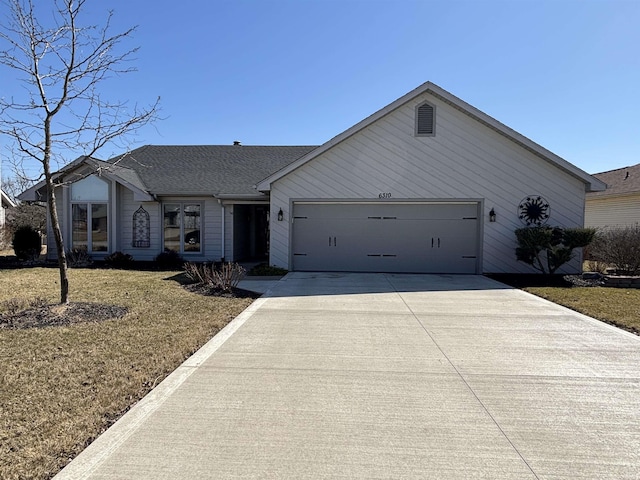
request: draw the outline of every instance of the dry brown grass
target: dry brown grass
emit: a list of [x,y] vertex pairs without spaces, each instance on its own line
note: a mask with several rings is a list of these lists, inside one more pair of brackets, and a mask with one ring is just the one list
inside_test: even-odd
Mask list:
[[[70,271],[71,301],[108,303],[126,306],[130,311],[122,319],[60,327],[19,330],[0,330],[0,479],[32,478],[42,479],[51,477],[124,412],[253,301],[249,299],[206,297],[185,291],[177,282],[170,279],[176,272],[151,272],[75,269]],[[0,270],[0,302],[16,297],[29,298],[44,297],[53,303],[58,297],[57,269],[34,268],[18,270]]]
[[640,335],[640,289],[625,289],[598,287],[576,287],[570,288],[548,287],[528,287],[524,290],[587,315],[636,333]]

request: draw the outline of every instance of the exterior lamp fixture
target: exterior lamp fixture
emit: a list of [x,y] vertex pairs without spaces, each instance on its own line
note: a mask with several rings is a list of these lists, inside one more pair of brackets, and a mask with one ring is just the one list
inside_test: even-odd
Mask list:
[[492,222],[496,222],[496,213],[494,209],[495,208],[492,208],[489,213],[489,221]]
[[283,221],[283,217],[284,217],[282,209],[280,208],[278,213],[277,216],[277,220],[279,221]]

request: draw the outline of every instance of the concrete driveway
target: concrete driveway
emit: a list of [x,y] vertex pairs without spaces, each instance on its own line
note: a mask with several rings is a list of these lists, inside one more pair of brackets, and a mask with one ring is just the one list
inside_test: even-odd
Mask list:
[[290,273],[177,370],[58,475],[59,479],[260,478],[609,479],[640,479],[640,338],[520,291],[479,276]]

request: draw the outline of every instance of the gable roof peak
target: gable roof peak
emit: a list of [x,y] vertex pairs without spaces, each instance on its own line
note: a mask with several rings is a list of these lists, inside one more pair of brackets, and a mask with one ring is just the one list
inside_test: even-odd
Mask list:
[[586,191],[597,191],[604,190],[606,185],[582,170],[490,116],[452,94],[430,81],[428,81],[369,116],[345,131],[334,137],[316,149],[260,181],[255,187],[259,190],[265,192],[271,190],[271,184],[330,149],[366,128],[388,114],[426,93],[458,110],[510,140],[516,144],[584,183]]

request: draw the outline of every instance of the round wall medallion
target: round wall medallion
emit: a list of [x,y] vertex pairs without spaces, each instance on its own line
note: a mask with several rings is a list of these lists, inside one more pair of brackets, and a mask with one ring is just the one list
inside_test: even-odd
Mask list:
[[518,210],[518,215],[523,224],[527,226],[540,226],[546,224],[550,215],[550,207],[548,202],[541,196],[528,196],[519,203]]

